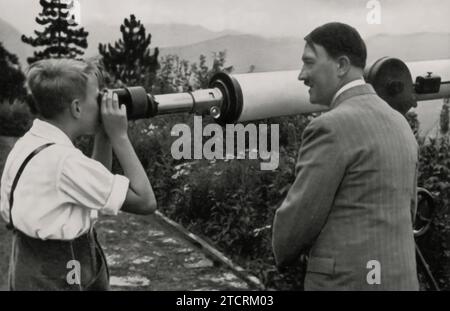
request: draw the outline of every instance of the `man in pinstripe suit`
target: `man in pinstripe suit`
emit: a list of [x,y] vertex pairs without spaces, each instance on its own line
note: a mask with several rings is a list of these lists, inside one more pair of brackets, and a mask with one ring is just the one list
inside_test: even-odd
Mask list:
[[283,266],[294,262],[303,251],[310,250],[305,281],[305,290],[418,290],[414,240],[412,226],[416,203],[416,175],[418,160],[418,147],[414,136],[405,118],[377,96],[372,86],[364,82],[363,75],[367,54],[364,42],[354,28],[340,23],[329,23],[317,28],[308,35],[302,58],[304,64],[298,79],[309,85],[310,103],[329,105],[331,109],[313,120],[304,131],[303,138],[296,167],[296,178],[286,198],[276,213],[273,226],[273,247],[277,266]]

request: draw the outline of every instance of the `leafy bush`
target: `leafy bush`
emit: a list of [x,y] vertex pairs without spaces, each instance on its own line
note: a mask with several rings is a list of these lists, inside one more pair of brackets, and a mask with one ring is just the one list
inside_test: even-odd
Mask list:
[[31,114],[27,105],[19,101],[15,101],[12,105],[6,102],[0,105],[0,135],[7,136],[13,136],[18,137],[23,135],[31,126],[32,120],[33,118]]
[[437,139],[432,139],[426,144],[422,144],[420,150],[419,179],[417,183],[433,193],[436,202],[437,212],[429,231],[426,235],[418,239],[419,246],[424,254],[432,272],[442,289],[450,290],[450,219],[448,207],[450,202],[450,145],[448,136]]
[[12,103],[16,98],[20,98],[24,97],[26,93],[24,85],[25,77],[21,70],[18,58],[17,56],[7,51],[3,46],[2,42],[0,42],[0,67],[2,71],[0,77],[0,104],[5,101]]

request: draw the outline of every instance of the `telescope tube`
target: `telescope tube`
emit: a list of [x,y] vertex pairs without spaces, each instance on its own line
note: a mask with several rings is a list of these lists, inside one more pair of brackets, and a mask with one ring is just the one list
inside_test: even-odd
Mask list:
[[[298,114],[326,111],[329,107],[309,103],[309,88],[297,79],[300,70],[286,71],[240,74],[233,75],[223,72],[218,73],[211,78],[209,88],[191,92],[159,95],[147,94],[147,100],[151,103],[152,115],[158,115],[184,112],[202,115],[210,115],[220,124],[232,123]],[[396,100],[404,98],[405,92],[409,91],[409,98],[417,101],[421,101],[444,98],[450,98],[450,59],[442,60],[424,61],[404,63],[394,58],[397,63],[406,64],[398,67],[400,72],[379,71],[381,75],[376,79],[382,83],[376,86],[383,90],[389,83],[384,84],[384,80],[402,84],[403,94],[399,94]],[[428,74],[426,72],[441,76],[442,82],[438,92],[425,94],[419,94],[414,91],[414,78]],[[396,62],[384,62],[385,68],[391,64]],[[376,63],[380,66],[380,59],[368,70],[373,69]],[[406,75],[396,73],[404,73],[406,70]],[[393,81],[398,78],[401,81]]]

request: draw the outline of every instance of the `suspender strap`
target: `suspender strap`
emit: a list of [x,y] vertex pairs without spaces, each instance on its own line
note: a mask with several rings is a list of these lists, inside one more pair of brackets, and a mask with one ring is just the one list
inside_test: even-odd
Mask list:
[[6,226],[8,230],[15,230],[14,225],[12,217],[12,211],[14,200],[14,192],[21,175],[24,169],[30,160],[37,154],[44,149],[54,144],[55,143],[48,143],[46,144],[41,146],[36,149],[29,155],[27,157],[22,164],[19,169],[13,181],[13,183],[10,191],[9,202],[9,222]]

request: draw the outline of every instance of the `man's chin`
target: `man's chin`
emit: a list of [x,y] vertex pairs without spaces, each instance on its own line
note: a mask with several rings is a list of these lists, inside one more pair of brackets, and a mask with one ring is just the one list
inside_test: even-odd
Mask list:
[[309,101],[311,102],[309,103],[316,105],[320,104],[320,103],[316,98],[312,97],[310,97]]
[[324,100],[319,99],[312,97],[311,96],[309,100],[311,104],[316,105],[328,106],[327,102]]

